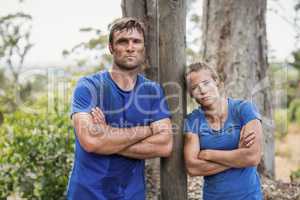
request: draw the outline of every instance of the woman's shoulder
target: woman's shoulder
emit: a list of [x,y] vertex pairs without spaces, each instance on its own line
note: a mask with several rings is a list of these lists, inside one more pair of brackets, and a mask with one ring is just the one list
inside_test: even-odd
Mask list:
[[252,101],[245,99],[240,99],[228,98],[228,101],[230,105],[231,103],[231,107],[235,110],[239,110],[246,106],[246,107],[248,106],[255,105]]
[[197,118],[198,120],[200,116],[201,118],[201,108],[197,108],[195,109],[191,112],[188,114],[187,114],[185,118],[188,120],[193,120]]

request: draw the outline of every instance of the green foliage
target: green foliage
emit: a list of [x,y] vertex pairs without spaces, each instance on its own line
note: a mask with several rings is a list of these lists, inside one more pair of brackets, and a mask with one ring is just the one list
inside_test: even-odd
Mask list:
[[287,135],[288,131],[288,122],[287,113],[287,109],[277,109],[274,114],[274,118],[276,126],[275,131],[276,137],[282,138],[283,137]]
[[[4,123],[0,130],[0,199],[6,199],[9,195],[16,194],[21,197],[28,199],[41,199],[54,200],[65,199],[65,193],[67,185],[69,171],[72,165],[74,137],[73,136],[69,118],[67,114],[68,107],[66,106],[65,112],[59,113],[57,107],[57,102],[53,112],[49,113],[44,112],[36,114],[32,113],[27,113],[21,110],[5,115]],[[38,107],[47,107],[47,99],[45,98],[37,102]]]
[[300,51],[298,50],[292,53],[292,54],[294,58],[294,62],[292,63],[291,63],[293,67],[299,71],[300,71]]
[[298,169],[292,172],[290,176],[291,181],[294,182],[299,182],[300,184],[300,168],[298,168]]
[[292,100],[289,106],[288,111],[288,118],[290,122],[295,122],[293,121],[300,123],[300,98],[295,98],[297,99]]

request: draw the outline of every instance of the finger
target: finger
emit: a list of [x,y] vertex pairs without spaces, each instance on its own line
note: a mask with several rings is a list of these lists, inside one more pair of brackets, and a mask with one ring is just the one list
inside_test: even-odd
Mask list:
[[243,126],[240,132],[240,141],[243,140],[244,136],[244,131],[245,127]]
[[255,132],[253,131],[249,131],[251,132],[247,132],[243,138],[245,139],[243,140],[248,140],[248,138],[253,138],[251,137],[255,136]]
[[102,118],[103,121],[105,121],[105,116],[101,109],[98,107],[97,106],[95,110],[97,111],[97,115],[98,113],[101,119]]
[[103,117],[99,111],[100,110],[94,109],[93,110],[93,111],[95,115],[96,118],[97,116],[97,119],[103,121]]
[[90,112],[92,117],[92,122],[94,123],[98,123],[97,118],[96,119],[95,115],[93,111]]
[[246,147],[250,147],[254,144],[254,140],[252,140],[246,144]]
[[253,135],[255,132],[252,130],[248,130],[250,131],[245,131],[244,136],[244,138],[248,138],[246,137]]
[[102,120],[101,119],[95,110],[96,109],[92,109],[92,113],[91,111],[92,116],[96,123],[101,123]]
[[244,140],[245,143],[249,143],[249,142],[254,140],[255,138],[255,134],[251,134],[253,135],[250,135],[246,138]]

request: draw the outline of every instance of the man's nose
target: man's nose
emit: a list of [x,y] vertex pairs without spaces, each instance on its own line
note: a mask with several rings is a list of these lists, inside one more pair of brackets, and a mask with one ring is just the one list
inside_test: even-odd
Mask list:
[[127,47],[127,51],[134,51],[134,43],[131,41],[129,41]]

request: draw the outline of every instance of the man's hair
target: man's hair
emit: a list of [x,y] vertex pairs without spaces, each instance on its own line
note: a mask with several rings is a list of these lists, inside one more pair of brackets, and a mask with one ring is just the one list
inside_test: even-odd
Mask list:
[[113,43],[113,37],[115,32],[126,30],[127,31],[131,31],[134,29],[143,34],[144,40],[145,40],[145,24],[136,18],[130,17],[123,17],[125,18],[121,18],[114,21],[111,26],[109,36],[109,44],[112,45]]
[[188,66],[187,70],[185,74],[185,78],[187,78],[187,76],[193,72],[197,72],[201,70],[208,70],[210,72],[211,76],[216,83],[219,84],[220,80],[218,75],[216,71],[210,66],[207,63],[203,62],[196,62],[198,63],[194,63]]

